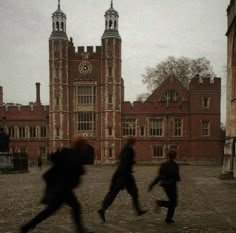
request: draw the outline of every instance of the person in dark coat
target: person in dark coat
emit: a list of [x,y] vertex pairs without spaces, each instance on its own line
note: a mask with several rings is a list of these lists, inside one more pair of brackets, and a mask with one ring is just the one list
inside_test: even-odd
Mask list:
[[42,157],[40,155],[38,158],[38,162],[37,160],[38,164],[38,171],[42,171]]
[[77,233],[86,233],[87,231],[83,225],[81,217],[81,209],[80,204],[72,190],[80,184],[80,178],[84,173],[82,158],[83,153],[86,151],[87,145],[87,141],[80,137],[76,137],[73,142],[72,148],[65,148],[52,154],[50,159],[51,159],[53,166],[42,176],[46,183],[46,188],[44,196],[41,202],[46,205],[46,208],[21,228],[21,233],[26,233],[33,229],[40,223],[47,218],[56,212],[64,203],[70,206],[72,210],[72,214],[76,227]]
[[174,223],[173,217],[174,215],[175,209],[177,205],[177,182],[180,181],[179,168],[178,164],[176,163],[174,159],[176,158],[176,151],[172,150],[170,150],[167,154],[168,159],[166,162],[162,163],[160,167],[159,174],[148,187],[148,191],[151,191],[156,184],[160,182],[160,186],[162,186],[169,200],[170,201],[160,200],[157,201],[157,205],[160,207],[164,207],[168,209],[166,218],[165,220],[167,224]]
[[104,223],[106,221],[105,216],[105,212],[113,202],[116,197],[121,190],[126,189],[129,194],[131,195],[133,203],[133,206],[137,214],[137,215],[141,215],[145,213],[146,213],[146,211],[141,209],[140,206],[138,195],[138,188],[137,188],[133,174],[132,175],[133,171],[132,169],[135,162],[135,153],[133,147],[134,146],[136,141],[135,138],[129,138],[126,144],[123,148],[120,153],[119,159],[119,163],[118,167],[113,176],[112,179],[109,191],[103,200],[101,208],[98,210],[98,214]]

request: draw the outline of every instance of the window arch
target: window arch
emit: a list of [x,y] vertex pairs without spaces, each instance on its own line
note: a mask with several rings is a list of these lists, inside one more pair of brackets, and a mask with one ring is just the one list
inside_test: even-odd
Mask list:
[[111,19],[109,22],[109,29],[112,29],[112,24],[113,24]]
[[171,91],[167,91],[161,98],[161,101],[170,103],[171,102],[173,103],[182,102],[182,97],[174,90],[169,90]]
[[64,23],[62,21],[61,26],[61,31],[64,31]]
[[56,30],[59,31],[60,29],[59,22],[57,20],[56,25]]
[[117,27],[117,21],[115,21],[114,24],[114,29],[118,28]]

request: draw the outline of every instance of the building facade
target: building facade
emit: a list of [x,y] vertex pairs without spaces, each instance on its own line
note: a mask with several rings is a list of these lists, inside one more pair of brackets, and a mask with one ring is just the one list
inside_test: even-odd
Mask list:
[[[66,16],[61,9],[59,0],[58,9],[52,14],[52,32],[49,39],[49,67],[50,75],[49,79],[50,93],[49,106],[43,106],[36,100],[37,105],[27,106],[27,111],[33,114],[36,109],[42,113],[36,115],[47,125],[46,151],[50,153],[64,146],[70,146],[73,135],[80,135],[88,138],[90,144],[94,149],[94,160],[98,163],[112,163],[116,161],[120,150],[127,137],[133,136],[137,138],[136,151],[137,161],[158,161],[164,158],[167,150],[171,148],[177,150],[179,159],[191,161],[220,161],[223,151],[223,143],[220,131],[220,109],[221,81],[219,77],[213,79],[196,77],[192,79],[187,90],[174,76],[169,78],[160,85],[149,97],[145,102],[136,102],[132,103],[124,101],[124,81],[122,77],[122,41],[119,32],[119,14],[113,7],[113,2],[105,14],[105,27],[100,46],[75,47],[72,38],[68,39],[66,31]],[[0,111],[6,119],[10,120],[9,107],[3,104],[3,100],[0,100]],[[21,119],[21,123],[30,129],[29,121],[23,119],[28,116],[18,111],[18,115]],[[34,157],[39,155],[33,150],[27,152]],[[8,129],[12,128],[5,119],[4,126]],[[38,130],[42,122],[37,124]],[[17,120],[13,123],[17,126]],[[12,106],[17,110],[17,106]],[[34,111],[30,111],[32,107]]]
[[236,4],[235,0],[231,0],[227,10],[228,22],[228,27],[226,35],[227,37],[227,77],[227,102],[226,135],[226,139],[224,151],[224,160],[223,173],[225,174],[234,172],[234,176],[236,177]]

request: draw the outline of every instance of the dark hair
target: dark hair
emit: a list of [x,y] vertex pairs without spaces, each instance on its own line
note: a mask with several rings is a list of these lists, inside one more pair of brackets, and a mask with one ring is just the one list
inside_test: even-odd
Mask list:
[[174,150],[169,150],[167,153],[167,157],[170,159],[175,159],[177,155],[176,151]]

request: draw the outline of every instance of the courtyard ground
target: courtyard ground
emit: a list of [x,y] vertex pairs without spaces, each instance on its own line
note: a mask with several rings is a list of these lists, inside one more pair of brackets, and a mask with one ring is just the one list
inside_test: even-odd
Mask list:
[[[226,181],[217,179],[221,171],[221,167],[185,166],[181,166],[181,172],[182,180],[179,184],[179,205],[176,212],[176,223],[171,225],[164,224],[165,213],[165,209],[158,213],[155,212],[154,203],[157,198],[165,197],[161,187],[156,186],[152,193],[147,193],[147,186],[152,180],[156,174],[157,170],[157,166],[139,166],[135,167],[135,174],[140,194],[140,198],[142,206],[150,211],[145,215],[138,218],[133,212],[130,198],[127,193],[122,191],[118,196],[114,203],[107,212],[107,223],[103,224],[97,216],[97,211],[104,196],[108,189],[109,183],[115,167],[111,166],[91,166],[87,168],[87,173],[83,178],[83,182],[80,188],[75,191],[82,205],[85,224],[96,232],[101,233],[147,233],[151,232],[170,233],[236,233],[236,180]],[[38,172],[36,168],[31,168],[30,173],[24,174],[0,175],[0,233],[14,233],[19,232],[20,225],[32,217],[44,207],[39,203],[44,188],[44,184],[41,178],[42,172]],[[74,231],[70,216],[69,207],[64,207],[58,213],[47,220],[33,231],[35,233],[73,233]]]

